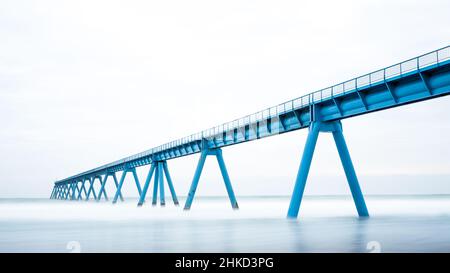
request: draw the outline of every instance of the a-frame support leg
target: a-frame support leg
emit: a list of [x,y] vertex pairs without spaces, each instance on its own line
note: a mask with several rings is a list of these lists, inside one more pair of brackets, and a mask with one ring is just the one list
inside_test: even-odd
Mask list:
[[168,169],[166,161],[154,161],[151,165],[138,203],[138,206],[142,206],[145,201],[145,198],[152,179],[154,173],[154,184],[152,200],[152,205],[157,205],[158,190],[158,186],[160,191],[160,198],[161,206],[165,205],[164,180],[164,173],[175,205],[178,205],[178,201]]
[[369,216],[365,203],[363,195],[358,182],[348,149],[345,142],[340,121],[328,122],[313,121],[311,124],[299,169],[287,216],[290,218],[297,218],[306,183],[313,156],[319,133],[320,132],[332,132],[339,154],[353,197],[359,216]]
[[[89,187],[86,198],[86,201],[88,201],[90,197],[91,192],[92,192],[94,200],[97,200],[97,197],[94,186],[94,183],[97,178],[97,176],[96,176],[92,178],[89,178]],[[101,177],[99,178],[100,180],[100,184],[101,182]]]
[[72,191],[71,200],[75,200],[75,197],[77,193],[76,188],[77,190],[77,185],[78,181],[74,181],[76,182],[72,182]]
[[312,159],[317,141],[320,127],[319,125],[313,122],[310,127],[300,165],[297,175],[295,184],[288,212],[288,217],[292,218],[296,218],[299,210],[303,195]]
[[65,189],[64,194],[64,198],[62,199],[66,200],[68,199],[70,195],[70,191],[71,187],[69,186],[72,184],[67,185],[69,184],[64,184]]
[[52,196],[52,199],[57,199],[58,195],[60,191],[61,187],[58,185],[59,186],[55,186],[54,192]]
[[62,199],[67,200],[69,196],[69,193],[70,189],[67,183],[65,184],[64,185],[64,191]]
[[[140,185],[136,171],[136,170],[133,166],[133,168],[123,170],[123,171],[120,182],[119,182],[116,193],[113,200],[113,204],[114,204],[118,201],[117,200],[121,194],[121,189],[123,185],[127,172],[132,172],[139,195],[143,194],[142,193],[141,187]],[[123,199],[122,200],[123,202]]]
[[100,188],[98,198],[97,196],[97,201],[100,201],[103,193],[104,197],[105,195],[105,200],[108,201],[108,197],[105,189],[106,185],[106,183],[107,179],[110,174],[108,173],[106,173],[103,179],[103,182],[101,179],[101,175],[99,178],[101,183],[101,187]]
[[179,205],[179,204],[174,187],[172,181],[168,168],[167,163],[166,161],[163,161],[162,166],[163,164],[163,168],[165,175],[173,201],[175,205]]
[[84,182],[84,180],[81,180],[77,182],[76,185],[77,192],[78,192],[76,196],[76,200],[79,200],[83,198],[81,196],[82,192],[82,187],[79,187],[79,184],[80,182],[82,186]]
[[162,162],[158,162],[159,185],[160,193],[160,204],[161,206],[165,206],[165,197],[164,186],[164,182],[163,169]]
[[229,198],[231,204],[233,209],[238,209],[238,205],[231,183],[226,167],[223,157],[221,149],[218,149],[214,152],[216,152],[216,156],[221,172],[226,188]]
[[361,190],[353,164],[341,128],[338,130],[333,131],[333,137],[335,141],[340,158],[345,172],[347,179],[358,214],[361,217],[368,217],[369,215],[365,202],[363,194]]
[[118,197],[121,192],[121,189],[124,182],[125,176],[126,178],[126,173],[128,172],[127,170],[123,170],[121,178],[117,188],[116,193],[115,195],[112,203],[115,204],[117,201]]
[[159,171],[158,162],[155,162],[156,165],[155,170],[156,168],[154,179],[154,185],[152,199],[152,204],[153,206],[157,205],[157,196],[158,190],[159,178],[160,174]]
[[204,149],[201,153],[200,157],[194,176],[189,192],[187,198],[184,208],[184,210],[189,210],[192,204],[193,198],[194,200],[195,193],[199,180],[208,152],[208,150]]
[[67,197],[67,184],[65,184],[62,186],[62,190],[60,195],[60,199],[65,200]]
[[189,210],[192,204],[195,194],[196,189],[203,169],[206,158],[209,155],[215,155],[217,159],[221,172],[227,191],[231,204],[233,209],[238,209],[238,205],[234,193],[223,158],[221,149],[217,148],[213,149],[208,149],[206,143],[204,143],[202,152],[194,176],[193,181],[191,185],[185,205],[184,210]]
[[53,185],[55,186],[53,187],[51,195],[50,194],[50,199],[55,199],[55,197],[58,191],[58,187],[57,185]]
[[[118,187],[119,184],[115,173],[112,173],[112,175],[116,188],[117,191]],[[122,193],[120,191],[119,196],[121,201],[123,202],[124,200]]]
[[70,184],[68,184],[68,190],[69,188],[67,198],[68,200],[72,200],[73,190],[74,192],[73,182],[70,182]]
[[57,191],[57,187],[56,184],[53,188],[50,196],[49,199],[53,199],[56,189]]
[[78,198],[76,199],[81,200],[82,200],[82,194],[84,191],[86,197],[87,195],[87,191],[86,193],[85,185],[86,179],[82,179],[84,180],[81,180],[81,187],[78,194]]
[[155,165],[158,163],[154,162],[156,163],[152,163],[143,188],[141,193],[140,198],[138,202],[138,206],[142,206],[145,201],[145,199],[153,174],[155,170]]

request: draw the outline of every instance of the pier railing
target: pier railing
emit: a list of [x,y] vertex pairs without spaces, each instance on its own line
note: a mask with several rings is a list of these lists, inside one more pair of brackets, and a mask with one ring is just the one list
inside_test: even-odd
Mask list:
[[349,80],[305,95],[243,117],[202,131],[161,145],[145,151],[110,163],[77,175],[75,176],[82,176],[86,174],[93,173],[115,166],[141,158],[147,157],[151,155],[168,149],[225,133],[238,128],[271,118],[276,117],[290,111],[303,108],[330,98],[341,96],[347,93],[379,83],[388,80],[398,77],[402,77],[421,70],[426,67],[435,66],[439,66],[439,64],[450,60],[450,46],[442,48],[376,71]]

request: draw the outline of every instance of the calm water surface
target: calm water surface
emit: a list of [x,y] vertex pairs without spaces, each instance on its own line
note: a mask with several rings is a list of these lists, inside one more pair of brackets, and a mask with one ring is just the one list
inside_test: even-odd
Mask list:
[[240,209],[236,211],[231,209],[227,198],[196,198],[190,212],[183,211],[182,206],[176,207],[169,203],[164,207],[153,207],[147,203],[141,208],[136,208],[136,200],[130,199],[112,206],[110,202],[48,200],[44,199],[0,199],[0,252],[70,252],[74,250],[85,252],[368,252],[372,251],[391,252],[450,252],[450,196],[368,196],[366,200],[371,217],[367,219],[356,218],[356,211],[350,197],[306,197],[303,201],[298,221],[285,219],[290,197],[239,197]]

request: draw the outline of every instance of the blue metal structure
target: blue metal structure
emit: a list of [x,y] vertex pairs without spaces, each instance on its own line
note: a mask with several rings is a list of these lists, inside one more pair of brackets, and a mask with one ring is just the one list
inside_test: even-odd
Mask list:
[[[121,190],[126,174],[132,172],[140,197],[138,205],[142,206],[153,175],[154,175],[153,204],[157,203],[158,185],[160,192],[160,203],[164,206],[164,173],[174,202],[178,202],[167,165],[167,160],[189,155],[200,153],[200,158],[184,208],[190,209],[207,155],[213,155],[217,158],[232,207],[238,208],[237,203],[223,158],[221,148],[309,127],[309,132],[288,211],[288,217],[297,217],[301,202],[318,135],[322,132],[332,133],[350,188],[359,216],[369,216],[343,133],[341,120],[348,118],[443,96],[450,94],[450,45],[431,52],[347,81],[312,93],[247,116],[162,145],[140,153],[55,182],[50,199],[76,200],[89,199],[91,192],[97,201],[101,200],[102,195],[108,200],[105,189],[107,178],[112,175],[117,189],[113,200],[115,204],[119,198],[123,200]],[[142,190],[136,173],[136,168],[152,164]],[[102,183],[97,197],[93,186],[97,178]],[[116,174],[122,170],[121,181],[117,183]],[[89,191],[85,187],[85,181],[89,181]]]

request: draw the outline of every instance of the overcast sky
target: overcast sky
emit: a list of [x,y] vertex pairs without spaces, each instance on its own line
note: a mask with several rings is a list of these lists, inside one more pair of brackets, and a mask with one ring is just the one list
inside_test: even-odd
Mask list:
[[[0,5],[0,175],[0,197],[49,196],[54,181],[225,122],[316,90],[433,50],[448,45],[450,36],[450,1],[168,1],[79,1],[43,0],[37,1],[3,0]],[[446,110],[450,108],[450,96],[343,121],[345,135],[364,193],[450,193],[450,116]],[[224,149],[224,155],[236,195],[291,194],[307,131],[302,130]],[[320,136],[305,194],[324,194],[349,193],[342,168],[331,136],[326,134]],[[178,195],[186,195],[199,157],[195,155],[168,162]],[[216,161],[209,159],[198,188],[198,195],[226,194]],[[133,180],[127,179],[123,192],[128,196],[136,195]],[[145,166],[138,172],[143,180],[147,170]]]

